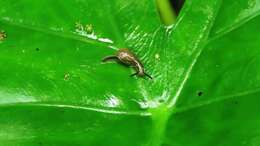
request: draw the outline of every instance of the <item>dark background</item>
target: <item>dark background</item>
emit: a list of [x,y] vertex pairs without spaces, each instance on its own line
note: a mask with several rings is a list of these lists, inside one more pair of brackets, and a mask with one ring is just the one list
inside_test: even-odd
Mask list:
[[184,2],[184,0],[170,0],[170,2],[177,15],[178,15],[182,6]]

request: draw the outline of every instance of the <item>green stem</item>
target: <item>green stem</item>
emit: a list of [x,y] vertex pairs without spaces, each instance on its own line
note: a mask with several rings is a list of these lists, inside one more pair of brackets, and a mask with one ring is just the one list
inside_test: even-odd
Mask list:
[[148,145],[153,146],[161,146],[163,142],[163,139],[165,135],[165,131],[169,117],[170,116],[169,113],[170,113],[168,108],[164,105],[162,105],[157,108],[153,109],[150,109],[150,111],[152,114],[152,118],[153,126],[151,130],[151,138]]
[[156,0],[157,5],[159,13],[160,13],[161,19],[164,24],[168,26],[173,24],[174,22],[175,24],[176,19],[176,15],[174,11],[172,9],[170,5],[169,0]]

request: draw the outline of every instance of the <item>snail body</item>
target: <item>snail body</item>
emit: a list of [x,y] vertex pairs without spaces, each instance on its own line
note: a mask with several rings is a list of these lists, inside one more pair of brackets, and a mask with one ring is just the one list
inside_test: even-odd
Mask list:
[[152,77],[146,73],[145,73],[143,64],[141,62],[133,53],[128,50],[130,49],[125,49],[126,48],[122,49],[119,49],[117,53],[115,54],[117,55],[108,56],[106,57],[101,61],[105,62],[111,60],[117,60],[124,64],[129,66],[134,67],[134,68],[136,71],[136,73],[135,73],[130,76],[134,76],[136,75],[141,77],[148,76],[151,80],[152,78]]

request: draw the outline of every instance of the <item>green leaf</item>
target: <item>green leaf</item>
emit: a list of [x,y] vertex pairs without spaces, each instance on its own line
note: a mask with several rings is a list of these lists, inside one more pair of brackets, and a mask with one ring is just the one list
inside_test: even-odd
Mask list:
[[[0,29],[6,32],[7,38],[0,41],[0,116],[0,141],[2,145],[15,146],[55,145],[114,146],[181,146],[185,145],[198,146],[259,145],[259,110],[258,101],[260,76],[259,72],[260,64],[260,38],[258,34],[260,22],[260,6],[258,0],[244,0],[232,1],[210,0],[206,1],[200,0],[187,1],[173,26],[167,28],[161,24],[155,1],[143,0],[120,0],[102,1],[88,0],[44,1],[18,0],[0,1]],[[144,64],[146,70],[154,79],[148,80],[137,77],[129,77],[133,70],[116,63],[101,64],[101,58],[113,54],[120,48],[128,48],[138,56]]]

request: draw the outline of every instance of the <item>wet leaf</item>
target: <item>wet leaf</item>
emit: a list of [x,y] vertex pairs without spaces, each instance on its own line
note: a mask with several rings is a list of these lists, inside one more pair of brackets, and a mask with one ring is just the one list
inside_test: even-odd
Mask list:
[[[0,141],[2,145],[14,146],[57,145],[121,146],[181,146],[185,145],[202,146],[259,145],[259,98],[260,38],[258,34],[260,22],[259,10],[260,6],[258,0],[244,0],[232,1],[210,0],[206,1],[200,0],[186,1],[174,25],[168,28],[161,24],[155,1],[143,0],[114,0],[110,1],[80,0],[52,1],[10,0],[0,2],[0,32],[5,31],[5,36],[0,41],[0,116]],[[155,79],[151,80],[137,77],[130,77],[134,70],[116,63],[100,63],[103,57],[114,54],[119,48],[128,48],[137,55],[144,64],[146,71]]]

